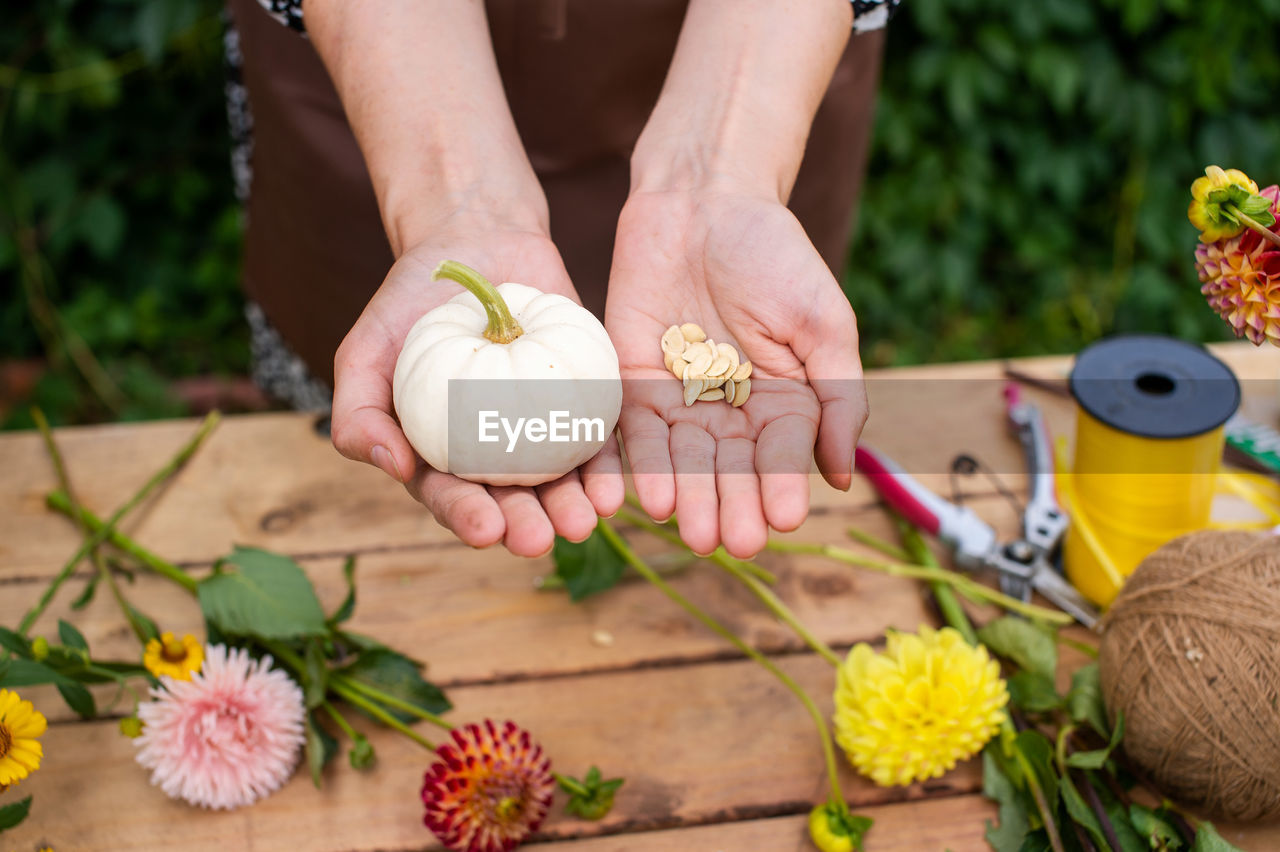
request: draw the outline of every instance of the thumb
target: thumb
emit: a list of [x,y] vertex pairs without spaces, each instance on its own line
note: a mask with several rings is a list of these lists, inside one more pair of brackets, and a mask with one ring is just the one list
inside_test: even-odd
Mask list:
[[869,408],[858,349],[858,337],[855,317],[847,302],[837,307],[830,306],[814,318],[791,345],[804,364],[806,375],[821,405],[821,414],[814,454],[817,467],[829,484],[841,490],[847,490],[851,486],[854,449],[868,416]]
[[332,415],[332,441],[337,450],[347,458],[374,465],[403,484],[411,478],[416,468],[416,455],[393,416],[392,381],[395,360],[385,352],[370,352],[352,332],[339,348],[335,356],[335,382]]

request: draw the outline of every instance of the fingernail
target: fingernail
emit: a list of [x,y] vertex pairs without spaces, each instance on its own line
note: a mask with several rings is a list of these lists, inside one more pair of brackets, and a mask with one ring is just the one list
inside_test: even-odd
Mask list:
[[398,482],[404,482],[394,458],[387,448],[378,444],[371,451],[371,459],[373,463],[387,474]]

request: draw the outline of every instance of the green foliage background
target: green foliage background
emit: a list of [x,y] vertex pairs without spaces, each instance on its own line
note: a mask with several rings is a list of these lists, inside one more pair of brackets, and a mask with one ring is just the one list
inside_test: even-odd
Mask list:
[[[1143,330],[1202,340],[1227,338],[1227,329],[1203,304],[1191,264],[1194,231],[1185,219],[1189,183],[1209,162],[1243,169],[1264,184],[1280,180],[1280,115],[1269,99],[1280,87],[1280,58],[1273,46],[1280,0],[906,0],[889,33],[875,141],[846,288],[859,314],[865,362],[874,365],[1072,351],[1106,333]],[[48,357],[52,365],[33,396],[59,422],[170,415],[181,411],[166,381],[183,375],[244,373],[249,362],[238,280],[240,213],[232,195],[223,96],[221,5],[217,0],[51,0],[37,4],[6,4],[0,17],[0,359]],[[6,425],[28,424],[20,405]]]

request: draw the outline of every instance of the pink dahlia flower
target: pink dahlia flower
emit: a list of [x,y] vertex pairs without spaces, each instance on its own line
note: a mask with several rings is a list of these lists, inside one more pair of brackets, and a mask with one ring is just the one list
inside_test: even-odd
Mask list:
[[[1255,231],[1246,229],[1236,236],[1198,243],[1195,254],[1197,270],[1202,284],[1201,290],[1210,305],[1231,327],[1237,337],[1246,337],[1257,346],[1266,341],[1280,347],[1280,249]],[[1270,202],[1272,214],[1280,214],[1280,188],[1271,185],[1258,194]],[[1280,217],[1268,230],[1280,234]]]
[[482,725],[470,724],[452,731],[452,740],[437,748],[437,760],[426,774],[421,794],[426,809],[424,823],[448,849],[457,852],[511,852],[540,826],[551,805],[555,786],[549,761],[528,733],[508,720],[500,727],[487,719]]
[[279,788],[294,771],[304,739],[304,702],[302,689],[281,670],[271,668],[271,657],[255,660],[245,650],[215,645],[206,646],[203,668],[185,681],[163,676],[160,687],[151,689],[153,701],[142,703],[137,710],[144,730],[134,741],[139,748],[136,761],[152,772],[151,781],[168,795],[198,806],[214,809],[231,809],[254,802]]

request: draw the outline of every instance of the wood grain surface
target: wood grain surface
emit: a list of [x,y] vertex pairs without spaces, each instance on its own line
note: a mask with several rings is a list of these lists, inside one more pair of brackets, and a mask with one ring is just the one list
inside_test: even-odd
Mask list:
[[[599,824],[554,814],[530,847],[552,852],[626,852],[807,849],[804,813],[823,796],[823,768],[811,721],[791,696],[764,672],[683,614],[646,584],[634,581],[575,606],[560,592],[537,591],[536,580],[552,571],[550,558],[522,560],[497,549],[475,551],[460,544],[382,473],[339,457],[306,414],[268,414],[228,418],[178,477],[123,525],[140,543],[199,574],[235,544],[258,545],[300,557],[327,608],[344,595],[340,564],[347,553],[358,558],[359,600],[351,626],[430,662],[429,676],[447,688],[456,706],[452,719],[513,718],[536,734],[562,771],[577,775],[593,763],[628,779],[611,814]],[[28,850],[47,843],[59,850],[431,850],[439,848],[422,825],[418,791],[429,754],[402,737],[365,724],[378,753],[377,768],[362,774],[335,760],[318,792],[302,772],[273,797],[233,813],[206,813],[172,801],[150,786],[112,715],[90,722],[74,721],[52,691],[24,690],[52,719],[41,769],[7,796],[34,794],[32,818],[0,840],[0,849]],[[1016,531],[1017,516],[989,478],[955,479],[947,472],[956,453],[974,454],[1009,490],[1025,491],[1021,450],[1004,430],[1000,364],[981,363],[878,372],[867,377],[873,415],[864,436],[942,494],[959,484],[972,508],[1007,534]],[[812,630],[838,650],[934,619],[917,584],[809,556],[766,553],[758,561],[778,576],[777,592]],[[42,504],[55,478],[37,435],[0,435],[0,623],[14,625],[78,545],[73,526]],[[843,770],[849,800],[876,820],[867,850],[984,849],[983,824],[995,811],[979,794],[979,769],[972,762],[929,784],[888,790]],[[195,428],[193,420],[59,430],[58,437],[81,500],[96,512],[108,515],[180,447]],[[712,564],[673,559],[674,549],[634,531],[628,537],[676,573],[672,583],[785,667],[829,709],[833,672]],[[813,477],[811,518],[789,539],[843,543],[850,525],[888,538],[889,524],[864,482],[838,493]],[[1250,415],[1275,423],[1277,362],[1248,346],[1217,348],[1245,382]],[[186,592],[144,575],[127,589],[134,603],[170,630],[198,632],[199,610]],[[73,617],[99,656],[134,658],[138,649],[106,594]],[[1068,398],[1030,389],[1056,433],[1071,437],[1075,414]],[[1280,849],[1280,828],[1223,826],[1224,835],[1246,849]],[[83,566],[33,632],[51,633],[85,578]],[[1050,381],[1065,377],[1067,358],[1021,360],[1016,367]]]

